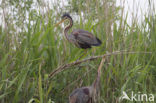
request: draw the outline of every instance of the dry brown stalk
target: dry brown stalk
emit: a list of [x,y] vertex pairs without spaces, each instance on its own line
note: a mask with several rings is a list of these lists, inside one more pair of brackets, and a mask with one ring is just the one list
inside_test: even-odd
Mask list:
[[105,54],[97,56],[95,56],[81,60],[66,64],[60,66],[49,74],[49,78],[51,78],[55,76],[55,75],[68,68],[72,66],[78,65],[84,62],[91,61],[96,59],[106,57],[104,56],[118,55],[123,54],[121,55],[126,54],[152,54],[152,52],[141,52],[143,51],[140,52],[136,51],[138,52],[132,51],[133,52],[123,51],[116,51],[114,52]]

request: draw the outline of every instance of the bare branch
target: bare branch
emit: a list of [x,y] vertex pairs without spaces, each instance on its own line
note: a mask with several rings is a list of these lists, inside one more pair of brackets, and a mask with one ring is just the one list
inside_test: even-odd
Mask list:
[[52,72],[49,74],[49,78],[51,78],[55,76],[55,75],[68,68],[72,66],[78,65],[82,63],[87,61],[91,61],[96,59],[105,57],[106,56],[116,55],[125,54],[152,54],[152,52],[135,52],[131,51],[133,52],[121,51],[116,51],[114,52],[105,54],[97,56],[95,56],[81,60],[73,62],[68,64],[63,64],[65,65],[60,66]]

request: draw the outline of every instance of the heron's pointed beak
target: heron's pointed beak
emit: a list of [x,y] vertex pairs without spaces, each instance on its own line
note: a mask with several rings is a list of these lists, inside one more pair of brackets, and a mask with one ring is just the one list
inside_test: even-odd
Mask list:
[[65,19],[62,19],[61,21],[54,25],[57,26],[63,22],[64,22]]

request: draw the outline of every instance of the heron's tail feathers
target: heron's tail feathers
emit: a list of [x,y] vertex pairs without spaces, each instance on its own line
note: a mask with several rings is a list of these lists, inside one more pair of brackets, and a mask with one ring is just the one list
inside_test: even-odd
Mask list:
[[92,46],[99,46],[103,43],[102,42],[98,37],[97,39],[97,36],[95,41],[97,41],[93,43]]

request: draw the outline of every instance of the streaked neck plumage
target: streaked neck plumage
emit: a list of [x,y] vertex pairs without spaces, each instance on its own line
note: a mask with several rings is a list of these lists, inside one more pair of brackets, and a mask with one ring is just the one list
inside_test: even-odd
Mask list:
[[70,42],[70,39],[68,34],[68,30],[72,27],[73,23],[73,22],[72,18],[67,18],[67,19],[69,22],[69,24],[65,27],[64,32],[64,34],[67,40]]

